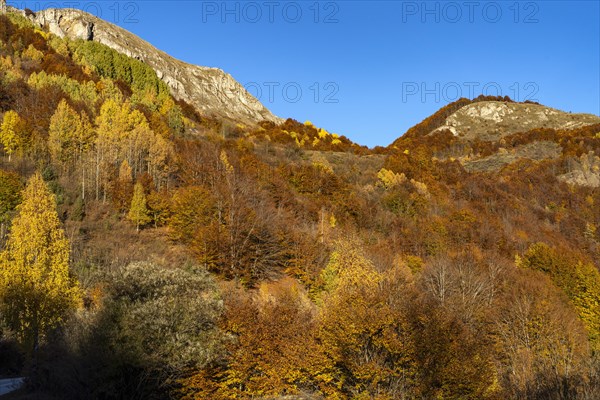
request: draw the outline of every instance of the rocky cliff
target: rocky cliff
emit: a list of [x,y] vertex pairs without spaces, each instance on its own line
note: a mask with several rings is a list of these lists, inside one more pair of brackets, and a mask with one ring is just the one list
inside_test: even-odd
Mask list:
[[119,27],[79,10],[73,9],[47,9],[28,16],[33,22],[59,36],[75,39],[92,40],[103,44],[121,53],[144,62],[154,69],[159,77],[168,85],[175,98],[184,100],[197,108],[201,114],[221,118],[252,125],[264,120],[278,122],[282,120],[275,116],[230,75],[219,69],[193,65],[180,61],[157,49],[147,42]]

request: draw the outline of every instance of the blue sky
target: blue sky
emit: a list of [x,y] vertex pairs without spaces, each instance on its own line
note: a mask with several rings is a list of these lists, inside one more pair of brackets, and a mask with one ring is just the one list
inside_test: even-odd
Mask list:
[[220,68],[231,74],[278,116],[306,120],[368,146],[387,145],[411,127],[457,97],[472,97],[482,93],[507,95],[517,100],[536,100],[543,104],[568,111],[600,114],[600,7],[598,1],[316,1],[104,1],[33,2],[9,0],[9,4],[36,10],[47,6],[74,7],[87,10],[129,30],[175,57],[191,63]]

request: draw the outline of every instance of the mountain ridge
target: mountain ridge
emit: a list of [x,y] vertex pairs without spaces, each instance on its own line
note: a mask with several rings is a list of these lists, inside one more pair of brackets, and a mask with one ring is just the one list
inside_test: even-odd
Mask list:
[[105,45],[120,53],[146,63],[156,72],[157,76],[167,84],[173,96],[179,100],[183,100],[194,106],[201,114],[255,126],[260,121],[282,122],[283,120],[274,115],[229,74],[217,68],[193,65],[177,59],[128,31],[120,27],[77,9],[61,9],[51,8],[34,13],[12,8],[11,12],[18,12],[25,16],[32,22],[58,36],[97,42]]

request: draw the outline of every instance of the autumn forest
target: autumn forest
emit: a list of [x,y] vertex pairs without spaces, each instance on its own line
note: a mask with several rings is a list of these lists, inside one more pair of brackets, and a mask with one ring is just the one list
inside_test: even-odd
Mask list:
[[[0,16],[0,376],[26,376],[26,384],[18,399],[600,399],[600,187],[568,180],[569,174],[599,174],[600,123],[561,128],[542,126],[506,134],[496,140],[463,140],[442,126],[447,118],[467,106],[490,102],[527,106],[504,97],[463,98],[440,109],[387,147],[367,148],[306,121],[262,122],[253,126],[198,112],[191,104],[176,99],[149,66],[96,42],[59,38],[15,13]],[[533,148],[559,150],[552,156],[506,157]]]

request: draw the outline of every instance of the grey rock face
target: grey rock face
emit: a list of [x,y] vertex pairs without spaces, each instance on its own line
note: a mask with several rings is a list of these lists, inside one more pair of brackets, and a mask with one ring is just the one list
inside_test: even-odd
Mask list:
[[77,9],[46,9],[28,17],[39,26],[44,27],[57,36],[75,39],[92,40],[103,44],[121,53],[144,62],[156,71],[158,77],[167,84],[175,98],[184,100],[194,106],[201,114],[251,125],[264,120],[278,122],[283,121],[274,115],[230,75],[219,69],[192,65],[178,60],[159,50],[133,34],[119,27]]

